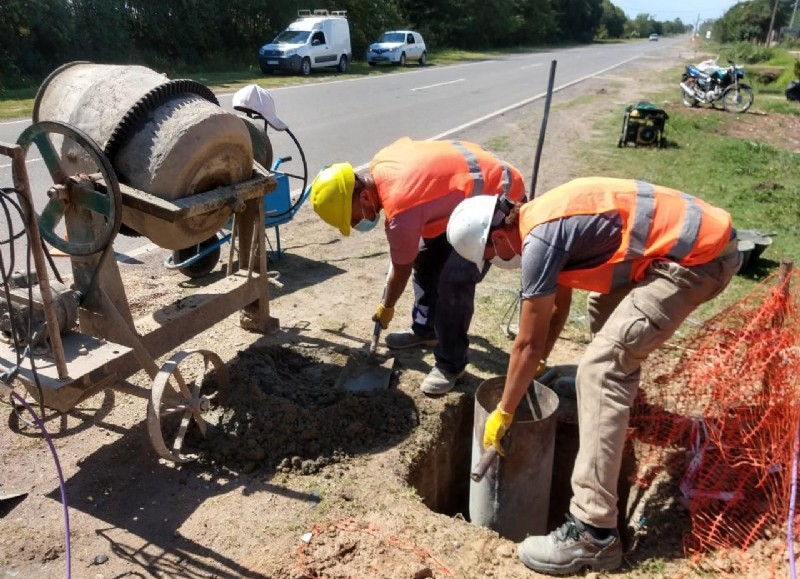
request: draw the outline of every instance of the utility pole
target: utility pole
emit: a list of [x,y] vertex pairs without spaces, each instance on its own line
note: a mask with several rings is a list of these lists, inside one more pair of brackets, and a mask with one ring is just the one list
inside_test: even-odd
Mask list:
[[790,22],[790,27],[795,28],[796,28],[795,23],[795,17],[797,10],[798,4],[798,0],[795,0],[792,15]]
[[775,0],[769,28],[767,35],[765,46],[768,47],[770,46],[773,31],[778,7],[780,0]]

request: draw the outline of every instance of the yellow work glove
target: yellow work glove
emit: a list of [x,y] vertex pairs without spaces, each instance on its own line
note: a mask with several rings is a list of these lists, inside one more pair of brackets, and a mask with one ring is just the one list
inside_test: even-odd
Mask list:
[[382,303],[379,304],[375,313],[371,319],[375,322],[379,322],[382,329],[386,329],[391,321],[393,317],[394,313],[394,307],[385,307]]
[[493,446],[501,457],[506,455],[501,445],[500,441],[512,423],[513,419],[513,414],[505,412],[498,406],[489,416],[486,421],[483,439],[483,449],[486,450],[489,446]]
[[540,360],[535,372],[534,379],[538,379],[539,378],[544,374],[548,367],[547,366],[546,360]]

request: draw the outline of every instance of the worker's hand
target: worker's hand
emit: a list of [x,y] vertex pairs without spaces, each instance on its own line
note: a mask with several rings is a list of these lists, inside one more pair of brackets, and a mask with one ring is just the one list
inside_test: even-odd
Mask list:
[[538,379],[539,378],[545,373],[548,368],[547,365],[546,360],[540,360],[535,372],[534,379]]
[[385,307],[382,303],[379,304],[375,313],[371,319],[375,322],[379,322],[382,329],[387,329],[387,328],[393,317],[394,313],[394,307]]
[[505,412],[499,406],[488,416],[485,426],[483,440],[483,449],[486,450],[489,446],[493,446],[501,457],[506,455],[501,445],[500,441],[510,426],[513,420],[513,414]]

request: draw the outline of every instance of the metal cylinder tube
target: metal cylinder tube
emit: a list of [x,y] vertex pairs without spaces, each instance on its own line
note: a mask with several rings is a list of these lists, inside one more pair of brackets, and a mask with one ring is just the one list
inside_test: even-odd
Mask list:
[[[506,456],[495,459],[479,482],[470,480],[469,513],[472,523],[493,529],[505,538],[519,542],[529,535],[546,535],[547,528],[558,404],[558,396],[544,385],[535,381],[530,394],[538,408],[536,418],[530,411],[525,401],[518,407],[513,424],[503,441]],[[485,380],[476,391],[475,400],[472,453],[472,464],[477,464],[483,454],[482,443],[485,424],[489,414],[495,409],[502,395],[505,377],[501,376]]]

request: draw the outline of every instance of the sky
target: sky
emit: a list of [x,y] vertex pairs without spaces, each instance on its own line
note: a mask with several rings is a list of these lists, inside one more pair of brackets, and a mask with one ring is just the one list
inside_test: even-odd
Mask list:
[[645,13],[649,14],[657,21],[671,21],[679,17],[686,24],[694,25],[699,16],[700,21],[719,18],[731,7],[740,0],[646,0],[642,1],[626,0],[611,0],[612,3],[623,10],[628,18],[634,19],[638,14]]

